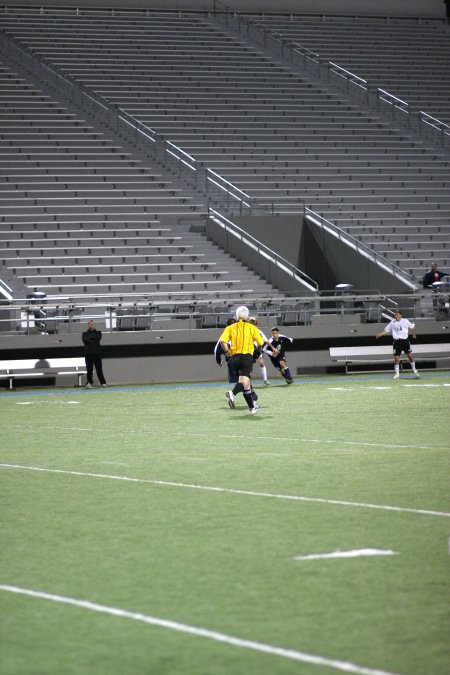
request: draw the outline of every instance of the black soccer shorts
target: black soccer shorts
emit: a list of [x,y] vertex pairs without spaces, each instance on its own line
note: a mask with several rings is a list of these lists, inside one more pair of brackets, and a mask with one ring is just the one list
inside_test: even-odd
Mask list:
[[404,351],[407,355],[408,354],[412,351],[410,343],[411,342],[407,339],[397,339],[393,341],[393,351],[395,356],[400,356]]

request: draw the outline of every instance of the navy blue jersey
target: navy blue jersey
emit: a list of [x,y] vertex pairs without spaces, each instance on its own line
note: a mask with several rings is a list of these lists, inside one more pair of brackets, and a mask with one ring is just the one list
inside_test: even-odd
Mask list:
[[275,348],[279,349],[279,354],[275,357],[269,349],[268,353],[271,359],[279,361],[281,360],[285,360],[285,348],[288,344],[293,342],[293,339],[281,334],[280,334],[278,340],[273,337],[269,338],[268,342]]

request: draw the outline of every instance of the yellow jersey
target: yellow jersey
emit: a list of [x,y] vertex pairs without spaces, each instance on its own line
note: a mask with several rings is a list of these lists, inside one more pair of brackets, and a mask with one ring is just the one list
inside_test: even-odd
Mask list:
[[219,339],[222,342],[230,344],[229,351],[230,355],[239,354],[253,354],[255,347],[255,341],[258,346],[262,346],[264,344],[264,340],[261,336],[259,329],[255,326],[240,319],[239,321],[226,327]]

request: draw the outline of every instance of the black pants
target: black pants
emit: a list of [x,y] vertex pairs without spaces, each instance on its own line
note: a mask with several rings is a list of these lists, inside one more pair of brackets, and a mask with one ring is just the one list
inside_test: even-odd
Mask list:
[[87,380],[89,384],[93,385],[93,369],[95,365],[96,373],[100,384],[107,384],[103,373],[102,366],[102,359],[100,355],[85,355],[85,360],[87,372]]
[[251,378],[252,371],[254,362],[252,354],[236,354],[231,356],[229,362],[229,369],[233,371],[237,376],[245,376]]

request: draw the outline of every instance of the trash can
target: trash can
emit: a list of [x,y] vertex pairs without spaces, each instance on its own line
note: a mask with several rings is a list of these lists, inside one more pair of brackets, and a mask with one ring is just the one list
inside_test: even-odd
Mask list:
[[[41,332],[46,332],[46,328],[44,320],[46,317],[46,313],[42,306],[47,302],[46,297],[47,299],[46,293],[42,291],[35,291],[26,295],[29,305],[40,305],[40,307],[36,307],[35,309],[28,312],[29,315],[27,321],[29,328],[33,328]],[[33,317],[34,321],[31,321]]]
[[346,297],[353,293],[354,285],[347,283],[340,283],[335,286],[335,294],[340,297],[340,300],[336,302],[336,307],[341,314],[354,312],[354,301]]

